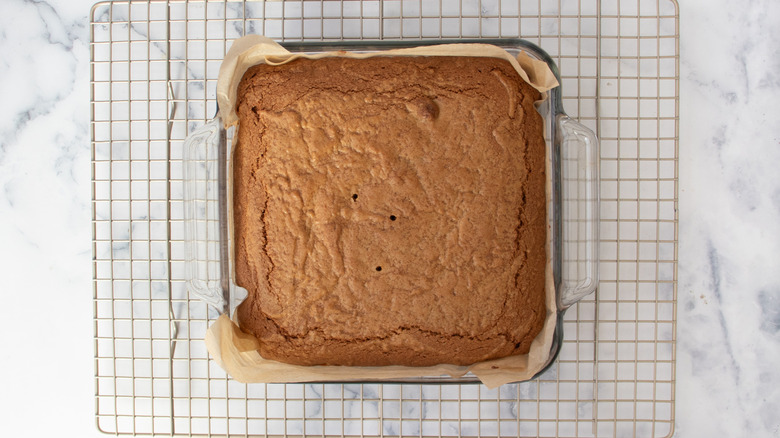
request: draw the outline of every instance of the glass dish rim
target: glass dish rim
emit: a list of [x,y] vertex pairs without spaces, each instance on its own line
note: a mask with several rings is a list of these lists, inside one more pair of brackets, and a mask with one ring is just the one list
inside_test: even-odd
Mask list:
[[[447,39],[425,40],[372,40],[350,41],[311,41],[279,42],[283,47],[293,53],[318,53],[338,51],[374,52],[392,49],[447,44],[491,44],[509,51],[524,51],[534,58],[546,62],[560,84],[547,92],[549,96],[542,105],[547,107],[545,112],[539,111],[544,120],[547,148],[550,153],[551,186],[551,217],[547,222],[552,225],[551,235],[552,272],[556,305],[555,326],[550,353],[545,364],[530,380],[535,379],[548,370],[555,362],[563,344],[563,316],[569,305],[561,306],[562,238],[561,201],[561,139],[560,126],[563,119],[569,119],[562,106],[561,79],[557,66],[552,58],[542,49],[532,42],[518,38],[500,39]],[[229,223],[229,165],[228,156],[232,145],[228,138],[226,129],[220,123],[219,130],[219,141],[218,164],[220,244],[220,281],[225,305],[221,312],[232,315],[232,293],[237,286],[233,281],[231,248],[231,237],[228,231]],[[457,378],[438,376],[428,376],[409,378],[366,380],[332,380],[316,383],[421,383],[435,384],[480,383],[479,379],[471,373]]]

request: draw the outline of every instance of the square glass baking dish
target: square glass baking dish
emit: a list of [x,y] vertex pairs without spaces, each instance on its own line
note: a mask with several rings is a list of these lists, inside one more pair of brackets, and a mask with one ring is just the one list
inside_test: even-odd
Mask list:
[[[552,269],[557,308],[555,331],[551,349],[545,365],[534,377],[543,373],[555,360],[562,346],[564,312],[583,297],[595,291],[598,281],[598,140],[591,130],[567,116],[563,108],[560,85],[548,91],[547,99],[539,105],[538,110],[543,117],[548,159],[547,176],[552,196],[547,202],[552,258]],[[186,276],[189,292],[221,312],[232,316],[236,308],[246,296],[246,291],[236,285],[233,277],[231,240],[229,170],[234,128],[225,129],[220,118],[216,117],[189,135],[184,144],[184,177]],[[561,83],[557,66],[549,55],[533,43],[520,39],[481,39],[473,40],[318,42],[281,43],[288,51],[312,54],[337,51],[370,52],[437,44],[470,43],[493,44],[515,56],[521,52],[546,63]],[[475,376],[469,373],[461,377],[434,376],[370,382],[451,383],[480,382]]]

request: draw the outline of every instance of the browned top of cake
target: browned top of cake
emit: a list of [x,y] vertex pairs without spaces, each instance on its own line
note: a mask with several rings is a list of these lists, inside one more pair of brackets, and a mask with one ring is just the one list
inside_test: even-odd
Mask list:
[[343,58],[299,59],[280,66],[258,65],[247,71],[238,88],[239,131],[233,166],[236,279],[250,294],[238,311],[240,327],[260,338],[262,357],[298,364],[427,366],[439,363],[466,364],[528,351],[545,318],[546,211],[542,119],[532,104],[541,97],[504,59],[467,57],[376,57],[362,60]]

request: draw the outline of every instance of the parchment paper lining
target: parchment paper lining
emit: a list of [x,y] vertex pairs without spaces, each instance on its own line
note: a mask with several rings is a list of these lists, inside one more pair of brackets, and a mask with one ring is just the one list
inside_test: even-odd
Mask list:
[[[241,331],[228,315],[222,314],[206,333],[206,345],[211,357],[238,382],[288,383],[310,381],[355,381],[449,375],[456,378],[470,371],[489,387],[496,387],[505,383],[530,379],[543,368],[549,358],[557,317],[556,299],[552,271],[551,236],[548,232],[546,278],[546,303],[547,313],[543,328],[532,343],[529,354],[507,357],[466,366],[444,364],[430,367],[386,366],[382,367],[306,366],[292,365],[262,358],[257,351],[260,342],[254,336]],[[514,66],[520,76],[546,97],[546,91],[558,85],[556,78],[545,62],[536,60],[523,53],[516,58],[501,48],[484,44],[448,44],[407,49],[388,50],[380,53],[362,53],[332,52],[313,55],[292,54],[271,39],[256,35],[250,35],[236,40],[223,61],[218,79],[217,98],[220,113],[226,129],[238,123],[235,105],[238,84],[248,68],[261,63],[277,65],[302,57],[313,59],[335,56],[363,58],[374,56],[474,56],[506,59]],[[550,178],[547,178],[546,188],[549,207],[551,190]],[[546,164],[547,172],[551,171],[548,155]]]
[[312,55],[290,52],[271,39],[257,35],[248,35],[235,41],[226,55],[220,68],[217,86],[217,101],[220,115],[226,128],[239,123],[235,108],[238,85],[247,69],[258,64],[280,65],[299,58],[315,59],[336,56],[362,59],[377,56],[459,56],[492,57],[508,60],[523,79],[546,96],[546,91],[557,86],[558,82],[546,62],[533,59],[523,52],[516,58],[497,46],[485,44],[448,44],[391,50],[369,53],[331,52]]

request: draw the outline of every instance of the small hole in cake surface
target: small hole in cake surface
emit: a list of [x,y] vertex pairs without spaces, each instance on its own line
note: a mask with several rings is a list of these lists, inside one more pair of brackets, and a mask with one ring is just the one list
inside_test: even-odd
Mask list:
[[377,266],[375,269],[377,270],[375,271],[381,271],[382,269],[382,267],[381,266]]
[[357,194],[353,194],[352,197],[353,201],[356,201],[358,197],[358,195]]
[[390,215],[389,218],[392,221],[394,221],[398,218],[394,215]]

